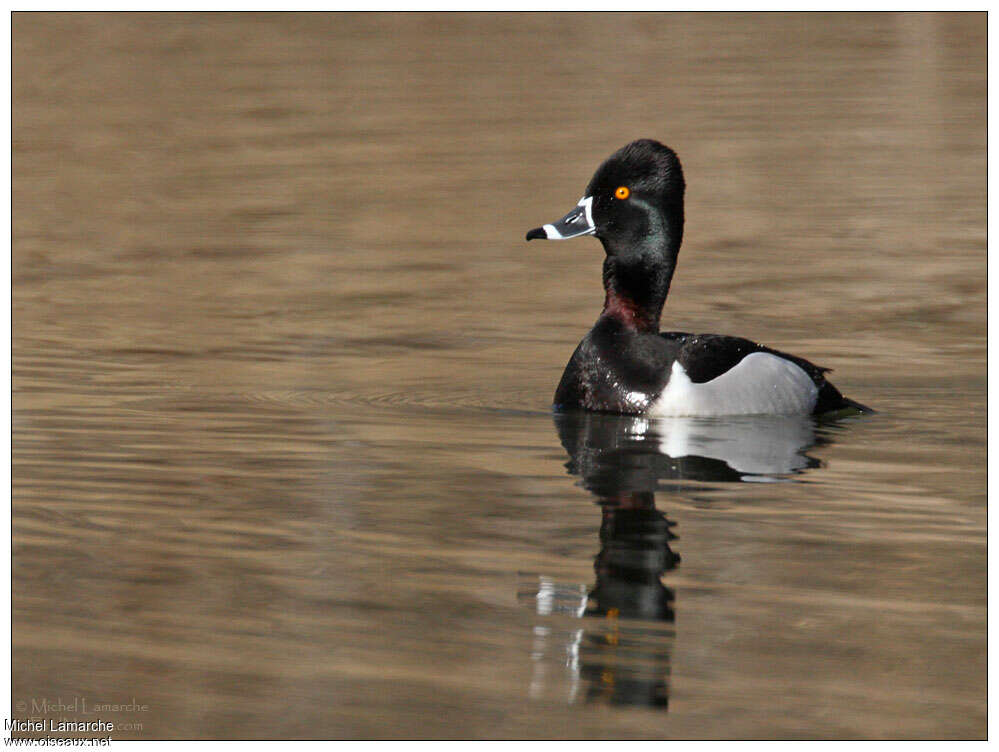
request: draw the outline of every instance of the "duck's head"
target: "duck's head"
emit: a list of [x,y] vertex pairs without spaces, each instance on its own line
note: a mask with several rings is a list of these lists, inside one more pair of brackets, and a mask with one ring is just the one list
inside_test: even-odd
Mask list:
[[577,206],[560,220],[529,231],[525,239],[549,239],[558,240],[594,234],[601,241],[608,255],[619,257],[642,255],[652,252],[675,255],[679,248],[683,230],[683,198],[685,185],[681,166],[674,150],[650,138],[631,142],[610,156],[597,170]]

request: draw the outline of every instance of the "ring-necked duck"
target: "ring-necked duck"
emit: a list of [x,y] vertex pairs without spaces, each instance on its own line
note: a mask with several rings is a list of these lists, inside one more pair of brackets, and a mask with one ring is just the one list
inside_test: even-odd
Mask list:
[[574,352],[553,398],[556,409],[580,409],[655,416],[705,416],[747,414],[818,414],[847,409],[870,410],[844,396],[823,376],[827,370],[805,360],[736,336],[659,331],[659,322],[682,241],[684,181],[681,165],[673,150],[653,140],[641,139],[622,147],[598,168],[577,206],[560,220],[529,231],[525,239],[565,239],[594,234],[604,246],[603,281],[606,293],[602,315]]

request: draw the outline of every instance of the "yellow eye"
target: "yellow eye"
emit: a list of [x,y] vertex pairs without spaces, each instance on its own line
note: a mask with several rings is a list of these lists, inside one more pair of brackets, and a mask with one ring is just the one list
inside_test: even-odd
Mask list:
[[614,194],[616,198],[623,200],[628,199],[630,195],[630,189],[625,186],[621,186],[616,189]]

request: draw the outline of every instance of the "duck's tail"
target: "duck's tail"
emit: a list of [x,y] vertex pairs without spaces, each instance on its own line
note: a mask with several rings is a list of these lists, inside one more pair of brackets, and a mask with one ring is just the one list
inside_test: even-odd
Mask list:
[[877,410],[848,398],[843,397],[843,409],[853,409],[865,414],[876,414]]
[[833,416],[837,417],[852,414],[858,412],[864,414],[876,414],[876,410],[846,397],[841,394],[837,388],[827,381],[823,380],[815,407],[813,411],[813,415],[829,417]]

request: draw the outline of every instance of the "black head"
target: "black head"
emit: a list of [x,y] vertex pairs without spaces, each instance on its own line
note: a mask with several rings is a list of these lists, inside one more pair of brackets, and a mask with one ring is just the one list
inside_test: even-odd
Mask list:
[[675,255],[682,241],[684,180],[680,162],[672,149],[652,139],[641,139],[628,144],[613,154],[597,169],[577,207],[561,220],[529,232],[527,238],[563,239],[589,234],[595,235],[601,240],[608,254],[614,256],[643,255],[651,251]]
[[596,236],[602,241],[609,254],[621,255],[661,248],[678,249],[682,238],[683,224],[683,201],[685,185],[681,165],[673,149],[651,139],[641,139],[628,144],[616,152],[599,167],[587,187],[586,196],[593,196],[592,209]]

